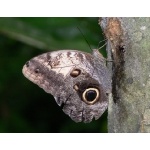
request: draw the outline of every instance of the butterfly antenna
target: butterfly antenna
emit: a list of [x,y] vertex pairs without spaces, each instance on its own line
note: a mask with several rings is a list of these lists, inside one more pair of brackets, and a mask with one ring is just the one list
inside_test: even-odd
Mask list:
[[101,45],[99,44],[105,41],[106,42],[107,41],[106,37],[103,41],[102,39],[98,44],[98,47]]
[[99,50],[103,48],[107,43],[106,43],[103,45],[99,48],[98,47]]
[[80,32],[84,38],[88,45],[92,52],[92,49],[89,43],[82,32],[79,27],[77,27]]

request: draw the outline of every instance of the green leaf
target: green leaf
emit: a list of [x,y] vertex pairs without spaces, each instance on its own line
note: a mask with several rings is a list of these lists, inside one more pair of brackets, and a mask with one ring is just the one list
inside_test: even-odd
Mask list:
[[101,32],[100,28],[98,24],[98,18],[0,18],[0,32],[10,37],[28,44],[40,49],[48,50],[65,49],[76,49],[83,50],[87,51],[87,48],[89,51],[89,47],[79,30],[76,28],[78,27],[80,28],[92,47],[97,49],[98,43],[101,39],[100,32]]

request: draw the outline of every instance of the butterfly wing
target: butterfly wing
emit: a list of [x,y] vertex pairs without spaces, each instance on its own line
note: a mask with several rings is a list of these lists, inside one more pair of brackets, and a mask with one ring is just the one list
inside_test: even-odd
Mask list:
[[63,107],[63,111],[68,115],[76,122],[91,122],[93,118],[98,119],[103,113],[107,109],[108,102],[106,94],[110,82],[105,82],[103,77],[105,71],[105,79],[107,75],[107,69],[102,59],[100,57],[100,61],[93,55],[75,50],[61,50],[59,51],[45,53],[36,57],[35,57],[26,63],[23,68],[23,72],[24,76],[37,85],[42,88],[48,93],[53,95],[58,105]]

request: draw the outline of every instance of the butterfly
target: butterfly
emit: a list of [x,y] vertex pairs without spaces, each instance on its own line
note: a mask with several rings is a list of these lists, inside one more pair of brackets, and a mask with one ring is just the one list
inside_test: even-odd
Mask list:
[[27,61],[23,67],[22,71],[25,77],[43,89],[44,91],[53,95],[58,105],[62,107],[62,109],[70,118],[76,122],[83,122],[88,123],[92,121],[94,117],[96,121],[104,112],[108,106],[108,95],[111,91],[111,81],[107,66],[106,65],[106,60],[97,49],[93,49],[92,54],[76,50],[60,50],[52,52],[48,52],[40,55],[31,59],[31,60]]

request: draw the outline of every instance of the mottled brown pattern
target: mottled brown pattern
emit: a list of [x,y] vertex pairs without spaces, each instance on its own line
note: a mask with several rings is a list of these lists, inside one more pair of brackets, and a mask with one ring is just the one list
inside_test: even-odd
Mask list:
[[[65,51],[49,52],[49,53],[38,56],[34,58],[29,61],[28,65],[24,65],[23,70],[23,74],[30,80],[42,88],[48,93],[52,94],[55,98],[58,105],[63,107],[63,111],[68,115],[76,122],[80,122],[82,121],[86,123],[99,118],[107,108],[108,102],[107,98],[106,93],[110,91],[111,87],[111,83],[109,78],[108,71],[105,65],[100,65],[104,61],[100,61],[93,55],[75,50],[67,50]],[[82,100],[83,93],[85,94],[87,88],[95,88],[99,90],[101,96],[98,96],[98,100],[94,103],[90,104]],[[104,66],[100,68],[99,66]],[[38,68],[38,73],[37,71]]]
[[81,61],[82,63],[83,59],[83,55],[79,52],[78,51],[75,55],[75,57]]
[[47,53],[46,55],[47,61],[51,60],[51,58],[50,53]]
[[86,59],[85,60],[92,62],[92,60],[93,58],[88,54],[86,55],[85,56]]
[[56,60],[52,63],[53,67],[54,67],[59,65],[60,63],[60,61],[58,60]]
[[67,52],[67,57],[70,57],[71,53],[72,52]]

